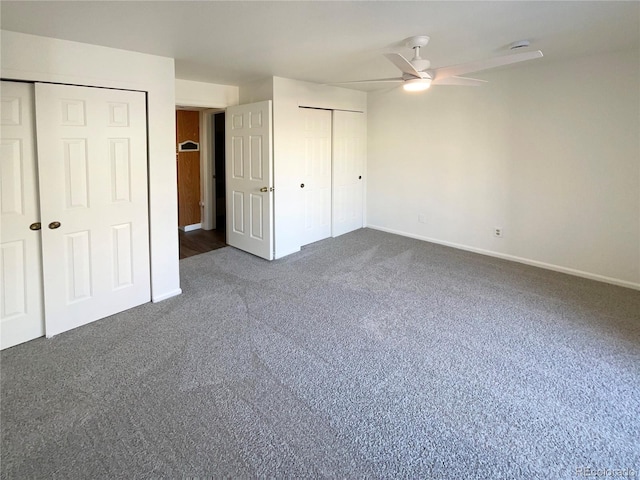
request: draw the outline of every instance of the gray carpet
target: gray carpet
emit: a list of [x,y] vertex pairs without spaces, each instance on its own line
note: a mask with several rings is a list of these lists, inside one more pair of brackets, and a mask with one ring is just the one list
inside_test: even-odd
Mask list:
[[640,473],[640,292],[366,229],[305,247],[300,253],[269,263],[229,247],[181,261],[183,295],[158,304],[149,304],[49,339],[40,339],[1,352],[2,478],[47,478],[436,478],[448,479],[577,478],[581,468]]

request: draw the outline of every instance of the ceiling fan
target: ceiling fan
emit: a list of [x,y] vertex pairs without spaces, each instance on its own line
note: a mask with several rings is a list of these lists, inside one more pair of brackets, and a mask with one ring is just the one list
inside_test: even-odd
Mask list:
[[[384,56],[403,72],[401,77],[343,82],[339,83],[344,84],[367,83],[390,83],[401,82],[405,91],[420,91],[428,89],[432,85],[480,86],[487,81],[460,76],[470,73],[542,57],[543,53],[539,50],[512,54],[479,61],[431,69],[430,61],[420,57],[420,49],[428,44],[430,37],[423,35],[410,37],[404,41],[405,45],[415,50],[413,58],[409,60],[397,53],[388,53]],[[528,46],[530,42],[524,41],[512,43],[511,49],[515,49]]]

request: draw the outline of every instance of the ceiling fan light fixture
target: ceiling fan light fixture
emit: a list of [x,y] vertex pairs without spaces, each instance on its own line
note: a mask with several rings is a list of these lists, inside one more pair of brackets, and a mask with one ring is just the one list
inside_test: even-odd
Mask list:
[[403,88],[405,91],[414,92],[427,90],[431,84],[431,79],[427,78],[414,78],[416,79],[411,79],[404,81]]

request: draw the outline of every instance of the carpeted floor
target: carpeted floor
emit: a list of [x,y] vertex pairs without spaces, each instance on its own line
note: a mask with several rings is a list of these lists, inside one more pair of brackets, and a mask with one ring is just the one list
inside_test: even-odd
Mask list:
[[228,247],[181,261],[183,295],[157,304],[148,304],[50,339],[40,339],[1,352],[2,478],[324,478],[553,479],[585,476],[586,468],[640,474],[640,292],[366,229],[308,246],[299,253],[270,263]]

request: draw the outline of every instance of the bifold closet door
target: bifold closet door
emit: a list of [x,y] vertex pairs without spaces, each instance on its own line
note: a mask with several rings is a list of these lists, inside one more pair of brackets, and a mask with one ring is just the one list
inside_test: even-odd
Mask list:
[[0,170],[1,191],[0,198],[1,236],[0,271],[0,348],[4,349],[44,335],[44,322],[42,298],[41,235],[37,225],[40,219],[35,150],[35,126],[33,114],[33,84],[3,81],[1,85]]
[[35,84],[37,152],[42,231],[42,246],[46,335],[51,336],[150,301],[149,235],[148,228],[146,117],[145,93],[108,89],[46,84]]

